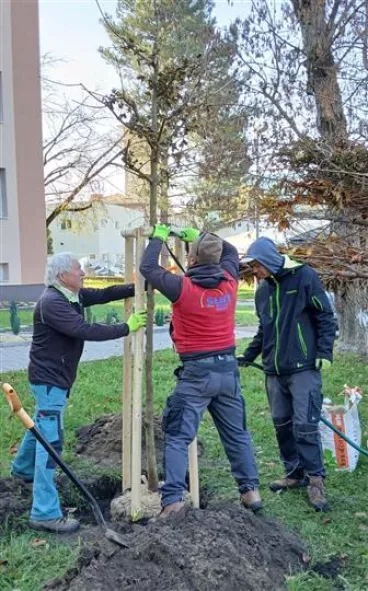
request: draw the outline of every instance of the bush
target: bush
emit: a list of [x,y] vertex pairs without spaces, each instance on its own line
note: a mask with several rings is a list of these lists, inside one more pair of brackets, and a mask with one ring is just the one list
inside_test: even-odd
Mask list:
[[164,326],[165,320],[165,316],[163,308],[157,308],[155,312],[155,322],[156,326]]
[[12,331],[14,335],[18,335],[19,334],[21,325],[20,324],[20,320],[18,312],[18,308],[17,303],[13,301],[10,305],[9,311],[10,315],[10,324]]

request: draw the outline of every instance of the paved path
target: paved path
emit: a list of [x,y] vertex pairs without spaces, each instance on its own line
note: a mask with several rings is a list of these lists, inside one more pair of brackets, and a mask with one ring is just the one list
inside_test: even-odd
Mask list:
[[[28,364],[30,345],[30,335],[21,335],[21,345],[19,339],[14,342],[3,342],[0,348],[0,372],[4,372],[17,370],[26,369]],[[82,361],[91,361],[123,355],[123,338],[117,340],[101,342],[86,342],[82,358]],[[167,327],[162,328],[155,328],[154,337],[154,351],[170,348],[172,344]],[[236,338],[241,338],[252,337],[256,331],[256,327],[236,327]]]

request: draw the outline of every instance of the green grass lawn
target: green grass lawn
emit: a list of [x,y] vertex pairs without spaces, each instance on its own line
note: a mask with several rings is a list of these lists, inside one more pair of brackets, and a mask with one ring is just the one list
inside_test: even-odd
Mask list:
[[[354,473],[339,473],[330,468],[326,484],[328,497],[333,510],[327,514],[317,514],[307,506],[305,491],[291,491],[282,495],[275,495],[268,490],[268,482],[282,473],[273,428],[264,390],[263,375],[255,369],[242,369],[243,392],[247,403],[248,425],[253,435],[261,481],[261,490],[267,514],[277,518],[290,528],[299,533],[305,541],[312,563],[327,561],[332,556],[342,556],[346,565],[337,583],[308,573],[291,577],[287,583],[291,591],[331,591],[339,589],[362,591],[368,589],[368,512],[367,501],[368,479],[368,459],[362,456]],[[79,547],[72,548],[56,543],[52,536],[44,536],[48,546],[33,547],[31,543],[39,535],[28,532],[25,526],[24,533],[5,532],[4,540],[0,546],[0,558],[9,564],[0,563],[0,591],[19,589],[21,591],[37,591],[47,579],[59,575],[74,562]],[[117,411],[121,408],[122,366],[121,359],[117,358],[81,364],[77,381],[72,393],[66,415],[66,450],[64,456],[77,471],[85,468],[74,457],[75,429],[93,421],[102,414]],[[205,415],[198,436],[205,444],[205,453],[200,463],[200,481],[211,489],[217,497],[237,502],[238,495],[230,474],[228,465],[216,431],[209,416]],[[336,356],[333,368],[324,374],[324,394],[335,400],[345,384],[358,385],[368,392],[368,364],[352,356]],[[157,413],[161,412],[174,384],[172,372],[179,362],[171,350],[155,353],[154,367],[155,404]],[[10,447],[20,440],[25,430],[16,418],[9,419],[9,411],[5,403],[0,403],[0,471],[2,475],[9,475]],[[32,399],[28,392],[26,372],[10,372],[2,377],[16,388],[27,410],[32,412]],[[363,431],[363,446],[367,447],[368,397],[364,397],[359,407]]]
[[[119,320],[122,321],[124,313],[124,303],[121,301],[91,307],[93,317],[95,322],[105,322],[108,313],[114,310],[117,314]],[[237,313],[236,320],[237,324],[242,324],[247,326],[257,324],[256,318],[253,313],[253,308],[250,307],[246,309],[240,308]],[[21,309],[19,312],[20,322],[22,326],[31,326],[33,321],[33,309]],[[170,310],[171,305],[169,300],[159,293],[155,293],[155,302],[156,308],[162,308],[165,312]],[[238,301],[243,302],[253,299],[254,292],[246,286],[240,286],[238,296]],[[4,309],[0,311],[0,329],[10,329],[10,320],[9,311]]]

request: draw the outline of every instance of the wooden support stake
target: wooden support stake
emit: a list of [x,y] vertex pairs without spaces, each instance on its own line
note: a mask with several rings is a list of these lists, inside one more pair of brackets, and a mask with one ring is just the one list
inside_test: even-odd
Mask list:
[[[132,417],[132,361],[133,357],[132,352],[132,336],[130,335],[124,339],[123,380],[123,399],[122,442],[122,481],[123,493],[131,488],[131,474],[132,456],[131,451]],[[125,237],[125,283],[130,283],[134,281],[133,269],[134,265],[134,237]],[[133,311],[133,298],[124,299],[124,318],[126,322]]]
[[[144,330],[140,329],[135,333],[134,344],[133,390],[132,415],[132,471],[131,486],[132,490],[131,505],[131,516],[134,521],[140,514],[141,508],[141,456],[142,434],[142,384],[143,372],[144,350]],[[144,309],[144,278],[139,272],[139,267],[145,247],[145,239],[143,233],[138,229],[136,235],[135,272],[135,310],[138,311]]]
[[[188,448],[189,481],[190,485],[189,487],[191,498],[192,504],[194,508],[199,508],[199,487],[198,464],[198,459],[197,438],[194,439]],[[179,238],[175,238],[175,253],[178,259],[181,263],[185,269],[185,256],[184,243]],[[180,274],[182,272],[179,270]]]

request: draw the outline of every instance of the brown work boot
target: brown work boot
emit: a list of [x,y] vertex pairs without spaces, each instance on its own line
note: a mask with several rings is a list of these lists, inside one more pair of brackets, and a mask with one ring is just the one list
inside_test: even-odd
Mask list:
[[160,519],[164,519],[171,516],[179,513],[184,512],[185,505],[185,501],[178,501],[164,507],[161,512],[159,516]]
[[251,489],[246,492],[241,494],[241,498],[240,499],[241,503],[245,508],[250,510],[254,513],[260,511],[263,507],[259,491],[256,487],[255,489]]
[[325,497],[323,477],[319,476],[309,476],[309,484],[307,490],[308,495],[310,504],[314,507],[315,510],[321,512],[329,510],[328,503]]
[[286,477],[281,479],[273,481],[269,486],[270,490],[274,492],[285,491],[291,489],[296,489],[301,487],[306,486],[306,482],[304,478],[303,479],[299,478],[288,478]]

